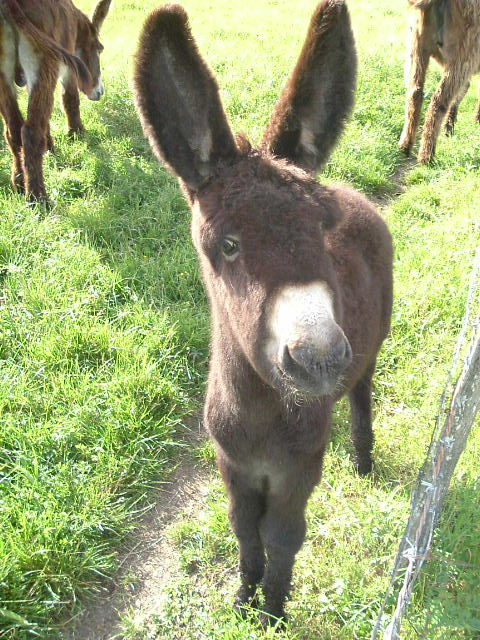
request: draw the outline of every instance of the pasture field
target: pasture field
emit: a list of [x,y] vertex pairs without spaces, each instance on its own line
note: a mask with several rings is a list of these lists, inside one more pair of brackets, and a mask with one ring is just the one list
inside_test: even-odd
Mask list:
[[[55,205],[52,211],[29,205],[9,189],[10,155],[1,143],[0,167],[0,638],[60,638],[72,627],[72,619],[117,569],[117,552],[187,446],[185,419],[199,409],[208,361],[208,310],[189,233],[189,211],[175,180],[156,163],[143,137],[131,98],[131,68],[138,32],[154,0],[117,0],[103,28],[105,97],[100,104],[81,100],[86,136],[70,142],[58,98],[51,125],[57,153],[45,157],[46,186]],[[376,474],[367,480],[353,474],[347,405],[339,403],[322,481],[309,503],[307,540],[297,559],[288,628],[281,637],[298,640],[368,639],[389,580],[390,571],[409,510],[410,493],[428,446],[440,397],[463,316],[473,254],[480,241],[480,127],[474,123],[478,77],[461,105],[455,137],[438,139],[437,160],[427,168],[405,160],[397,148],[404,111],[403,61],[407,19],[406,2],[386,3],[379,0],[349,0],[359,54],[359,81],[354,115],[321,180],[345,182],[371,196],[386,217],[396,244],[393,329],[381,352],[375,380]],[[217,76],[232,127],[258,141],[281,88],[298,55],[314,1],[248,0],[239,3],[185,0],[200,48]],[[125,619],[124,638],[255,640],[275,636],[258,628],[255,615],[240,621],[230,606],[236,586],[236,542],[227,522],[226,499],[219,480],[208,486],[208,499],[199,513],[176,524],[169,533],[181,555],[180,577],[171,582],[162,610],[143,624],[134,623],[134,610]],[[477,424],[456,474],[428,569],[419,583],[404,629],[404,639],[480,638],[480,432]],[[213,466],[212,448],[207,444],[194,452],[198,466]],[[441,75],[433,68],[426,87],[428,101]],[[90,13],[94,0],[76,0],[79,6]]]

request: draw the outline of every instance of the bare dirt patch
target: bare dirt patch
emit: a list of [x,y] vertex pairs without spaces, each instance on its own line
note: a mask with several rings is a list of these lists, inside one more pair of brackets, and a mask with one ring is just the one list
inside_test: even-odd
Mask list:
[[[184,517],[193,515],[203,508],[213,472],[210,468],[203,466],[187,451],[171,476],[159,493],[153,508],[146,514],[135,536],[134,543],[120,559],[120,568],[105,596],[101,596],[81,614],[74,624],[73,630],[63,636],[67,640],[119,640],[123,639],[122,618],[128,613],[134,611],[133,622],[139,626],[162,607],[167,586],[179,573],[178,553],[168,536],[169,527]],[[197,425],[188,436],[188,442],[194,446],[199,444],[207,437],[198,419]]]
[[391,204],[394,200],[406,192],[407,188],[405,181],[407,175],[416,164],[416,159],[411,156],[406,158],[396,167],[395,171],[391,177],[392,185],[389,189],[385,189],[377,194],[370,194],[368,197],[378,208],[385,208]]

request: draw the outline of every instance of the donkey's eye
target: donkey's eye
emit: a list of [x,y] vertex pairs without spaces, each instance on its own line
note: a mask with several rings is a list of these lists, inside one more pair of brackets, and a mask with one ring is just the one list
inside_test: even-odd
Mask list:
[[239,250],[239,243],[237,239],[227,236],[222,241],[222,251],[227,260],[233,261],[237,257]]

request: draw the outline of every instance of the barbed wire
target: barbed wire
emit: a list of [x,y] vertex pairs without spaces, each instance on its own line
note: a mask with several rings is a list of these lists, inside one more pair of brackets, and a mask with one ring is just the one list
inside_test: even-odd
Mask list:
[[[464,449],[480,405],[480,316],[471,319],[472,309],[477,293],[480,268],[480,249],[476,250],[462,327],[457,342],[450,371],[440,401],[440,406],[427,457],[420,472],[416,488],[413,495],[410,516],[397,555],[389,586],[372,635],[372,640],[376,640],[383,631],[383,640],[400,640],[401,625],[411,598],[414,587],[424,563],[428,559],[434,531],[440,517],[444,500],[459,458]],[[404,577],[393,615],[388,625],[385,610],[402,573]],[[457,374],[460,357],[466,352],[463,367],[452,394],[452,381]],[[448,396],[452,398],[449,409],[445,411]],[[467,334],[472,335],[467,348]]]

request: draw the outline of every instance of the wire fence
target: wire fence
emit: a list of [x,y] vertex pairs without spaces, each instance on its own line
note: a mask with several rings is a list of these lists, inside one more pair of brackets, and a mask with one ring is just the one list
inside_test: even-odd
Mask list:
[[[430,446],[425,462],[421,470],[413,496],[410,516],[397,555],[389,587],[372,635],[372,640],[377,640],[382,633],[383,640],[400,640],[401,626],[417,580],[423,566],[429,555],[434,531],[440,517],[444,500],[460,456],[464,449],[480,405],[480,317],[471,312],[480,310],[478,283],[480,268],[480,248],[475,257],[462,327],[457,343],[451,369],[441,398],[439,411]],[[396,607],[390,621],[384,612],[395,590],[400,587]],[[459,362],[463,355],[463,366],[459,376]],[[453,379],[457,380],[452,392]],[[451,398],[447,411],[447,398]]]

